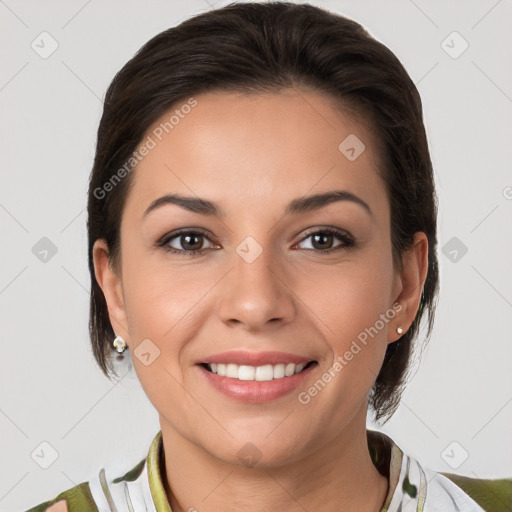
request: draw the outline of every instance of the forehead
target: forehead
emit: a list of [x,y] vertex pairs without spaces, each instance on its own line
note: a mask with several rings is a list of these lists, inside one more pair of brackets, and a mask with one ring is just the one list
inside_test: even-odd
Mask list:
[[326,95],[301,89],[287,89],[274,93],[245,94],[225,92],[211,92],[194,96],[194,102],[185,100],[176,104],[163,115],[147,130],[143,141],[150,149],[134,170],[134,182],[125,207],[141,216],[149,202],[166,193],[178,193],[197,196],[217,202],[228,212],[241,207],[259,212],[265,206],[271,208],[273,203],[288,203],[290,198],[342,188],[363,197],[367,202],[373,202],[377,209],[387,206],[381,203],[385,200],[383,183],[377,173],[378,164],[373,135],[361,119],[340,110],[332,98]]

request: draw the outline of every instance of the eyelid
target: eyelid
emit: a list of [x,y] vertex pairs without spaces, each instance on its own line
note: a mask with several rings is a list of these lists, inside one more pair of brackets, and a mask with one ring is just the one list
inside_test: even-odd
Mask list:
[[[306,251],[324,254],[338,251],[342,249],[352,249],[356,244],[354,237],[347,231],[341,228],[330,226],[316,226],[306,230],[306,232],[300,240],[295,245],[302,243],[313,235],[320,233],[330,235],[343,242],[339,245],[325,250],[319,250],[314,248],[310,249],[301,249]],[[163,235],[156,244],[160,248],[162,248],[170,253],[177,254],[181,254],[189,256],[195,256],[200,255],[212,248],[201,249],[193,251],[189,251],[182,249],[177,249],[169,246],[170,241],[187,234],[195,234],[203,236],[214,245],[219,245],[212,241],[210,237],[210,232],[202,228],[192,228],[183,228],[176,231]]]
[[182,235],[189,234],[199,234],[204,236],[209,239],[211,234],[210,232],[202,228],[190,227],[192,228],[184,228],[164,234],[162,237],[160,237],[156,243],[156,245],[161,246],[168,244],[172,240]]
[[343,229],[331,226],[325,226],[323,227],[315,227],[307,230],[305,234],[302,238],[298,243],[299,244],[314,235],[319,233],[331,235],[339,240],[341,240],[342,244],[326,250],[304,249],[305,250],[312,251],[318,253],[328,253],[332,251],[336,251],[339,247],[350,248],[355,246],[355,240],[353,236],[347,231]]
[[207,240],[213,245],[218,246],[211,239],[208,232],[201,228],[184,228],[175,232],[165,234],[156,244],[157,247],[171,254],[174,254],[192,257],[201,255],[208,251],[215,249],[209,247],[193,251],[189,251],[182,249],[177,249],[169,245],[171,241],[187,234],[200,235]]
[[348,238],[352,240],[354,239],[351,234],[347,231],[343,229],[338,227],[325,225],[326,226],[317,226],[307,229],[303,237],[300,241],[302,241],[310,236],[314,234],[321,233],[327,233],[335,235],[342,236]]

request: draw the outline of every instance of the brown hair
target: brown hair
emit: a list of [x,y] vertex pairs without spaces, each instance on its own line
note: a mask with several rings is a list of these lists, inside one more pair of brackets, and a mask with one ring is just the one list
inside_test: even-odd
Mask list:
[[285,2],[233,4],[192,17],[150,39],[115,76],[106,93],[103,114],[98,128],[96,152],[90,179],[88,201],[88,241],[91,284],[89,329],[94,356],[106,376],[114,372],[110,359],[115,334],[110,322],[105,298],[95,278],[92,250],[96,239],[105,239],[108,245],[110,266],[117,271],[120,267],[119,235],[122,212],[133,175],[126,166],[151,124],[174,105],[202,92],[213,91],[261,92],[301,86],[327,93],[342,105],[355,107],[377,134],[380,160],[391,208],[391,233],[394,263],[401,270],[401,254],[410,247],[415,232],[423,231],[429,240],[428,272],[416,318],[407,332],[397,341],[388,345],[383,364],[368,399],[376,420],[391,418],[399,403],[412,353],[412,342],[417,338],[421,320],[426,312],[428,319],[425,343],[431,335],[438,291],[438,272],[436,227],[437,205],[432,166],[423,122],[421,98],[413,82],[396,56],[355,21],[311,5]]

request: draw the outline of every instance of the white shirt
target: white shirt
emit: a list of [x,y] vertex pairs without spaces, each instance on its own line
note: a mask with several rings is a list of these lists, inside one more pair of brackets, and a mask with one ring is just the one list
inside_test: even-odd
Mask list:
[[[126,461],[111,462],[104,466],[88,481],[62,492],[53,500],[44,503],[25,512],[41,512],[51,509],[53,504],[65,501],[68,507],[68,512],[99,512],[172,512],[166,496],[161,470],[164,466],[164,457],[161,430],[152,441],[147,457],[126,472]],[[487,512],[448,477],[438,472],[423,468],[417,460],[403,453],[390,437],[378,431],[367,429],[368,446],[372,460],[380,472],[388,478],[389,484],[388,492],[381,512]],[[505,510],[507,505],[495,497],[492,487],[485,494],[485,499],[493,504],[489,505],[493,511]],[[490,480],[486,480],[480,489],[488,489]],[[507,484],[512,490],[512,479],[507,479]],[[193,508],[188,512],[194,512]]]

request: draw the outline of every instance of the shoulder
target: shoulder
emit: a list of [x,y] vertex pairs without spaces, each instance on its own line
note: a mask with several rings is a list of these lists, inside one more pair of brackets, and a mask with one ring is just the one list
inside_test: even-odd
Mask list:
[[473,512],[503,512],[507,510],[512,510],[512,478],[493,479],[489,478],[485,479],[476,478],[445,472],[439,472],[424,468],[425,477],[428,482],[428,490],[426,494],[425,507],[424,512],[430,512],[439,510]]
[[80,484],[64,491],[58,494],[55,498],[40,504],[27,510],[26,512],[70,512],[81,511],[100,512],[93,497],[88,482],[84,482]]
[[501,512],[505,510],[512,510],[512,478],[486,479],[475,478],[449,473],[437,473],[451,482],[469,496],[486,512]]
[[127,472],[123,471],[122,476],[112,477],[106,475],[119,475],[119,463],[111,463],[104,467],[94,476],[90,480],[63,491],[54,498],[39,504],[25,511],[26,512],[99,512],[105,510],[117,510],[116,505],[126,505],[125,488],[113,485],[117,484],[124,485],[130,484],[131,494],[139,491],[141,486],[139,478],[144,472],[146,459],[143,459],[134,467]]
[[402,510],[415,510],[426,512],[496,512],[512,511],[512,476],[495,479],[463,476],[448,472],[438,471],[422,466],[416,458],[406,453],[388,436],[383,433],[376,434],[372,432],[369,437],[370,453],[374,462],[380,461],[381,465],[389,468],[388,474],[390,483],[390,489],[383,512]]
[[166,499],[159,469],[159,459],[163,457],[163,445],[160,430],[151,442],[148,454],[133,467],[133,460],[129,461],[126,455],[120,455],[117,460],[112,460],[98,470],[89,480],[62,492],[54,498],[29,509],[23,512],[99,512],[123,510],[143,511],[155,509],[154,497],[165,506]]

